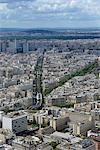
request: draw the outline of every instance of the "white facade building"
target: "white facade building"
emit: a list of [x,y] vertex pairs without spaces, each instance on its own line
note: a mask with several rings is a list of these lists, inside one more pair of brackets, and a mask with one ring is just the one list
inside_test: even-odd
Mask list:
[[25,114],[19,113],[18,112],[13,114],[12,113],[8,115],[4,116],[3,117],[3,127],[4,129],[8,129],[15,133],[16,134],[24,131],[27,130],[27,116]]

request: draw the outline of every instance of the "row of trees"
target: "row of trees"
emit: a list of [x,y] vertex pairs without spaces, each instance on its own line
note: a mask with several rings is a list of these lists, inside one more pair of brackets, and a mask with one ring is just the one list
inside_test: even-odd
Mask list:
[[96,69],[98,64],[96,60],[95,62],[88,64],[90,65],[84,66],[86,67],[73,73],[68,75],[65,75],[65,76],[61,78],[59,82],[55,82],[51,84],[49,84],[49,86],[45,89],[44,94],[45,96],[52,92],[52,91],[58,87],[64,85],[62,84],[66,84],[64,83],[76,76],[83,76],[87,74],[87,73],[91,73],[94,69]]

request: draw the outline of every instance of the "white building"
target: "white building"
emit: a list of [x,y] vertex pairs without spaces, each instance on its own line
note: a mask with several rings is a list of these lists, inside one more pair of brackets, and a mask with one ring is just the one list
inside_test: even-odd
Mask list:
[[7,115],[3,116],[3,126],[1,126],[5,129],[8,129],[17,134],[18,133],[22,132],[26,130],[27,130],[27,117],[24,113],[20,112],[15,112],[17,113],[11,113]]

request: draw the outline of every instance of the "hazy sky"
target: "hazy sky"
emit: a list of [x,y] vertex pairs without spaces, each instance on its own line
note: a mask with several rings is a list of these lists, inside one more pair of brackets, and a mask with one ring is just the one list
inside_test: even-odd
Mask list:
[[66,28],[67,27],[75,27],[73,28],[80,27],[100,27],[100,0],[0,0],[0,27],[16,27],[33,28],[49,27],[53,28],[58,27],[62,27]]

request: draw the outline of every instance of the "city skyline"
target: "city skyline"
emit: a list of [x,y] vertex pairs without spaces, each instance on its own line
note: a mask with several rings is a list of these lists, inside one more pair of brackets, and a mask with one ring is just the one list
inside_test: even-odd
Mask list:
[[47,0],[27,0],[29,1],[23,0],[0,0],[0,21],[1,21],[0,25],[1,29],[3,27],[12,28],[10,27],[19,28],[60,28],[85,28],[92,27],[92,28],[96,27],[100,27],[100,20],[99,22],[100,14],[100,10],[99,12],[100,5],[100,1],[98,0],[52,0],[51,1]]

